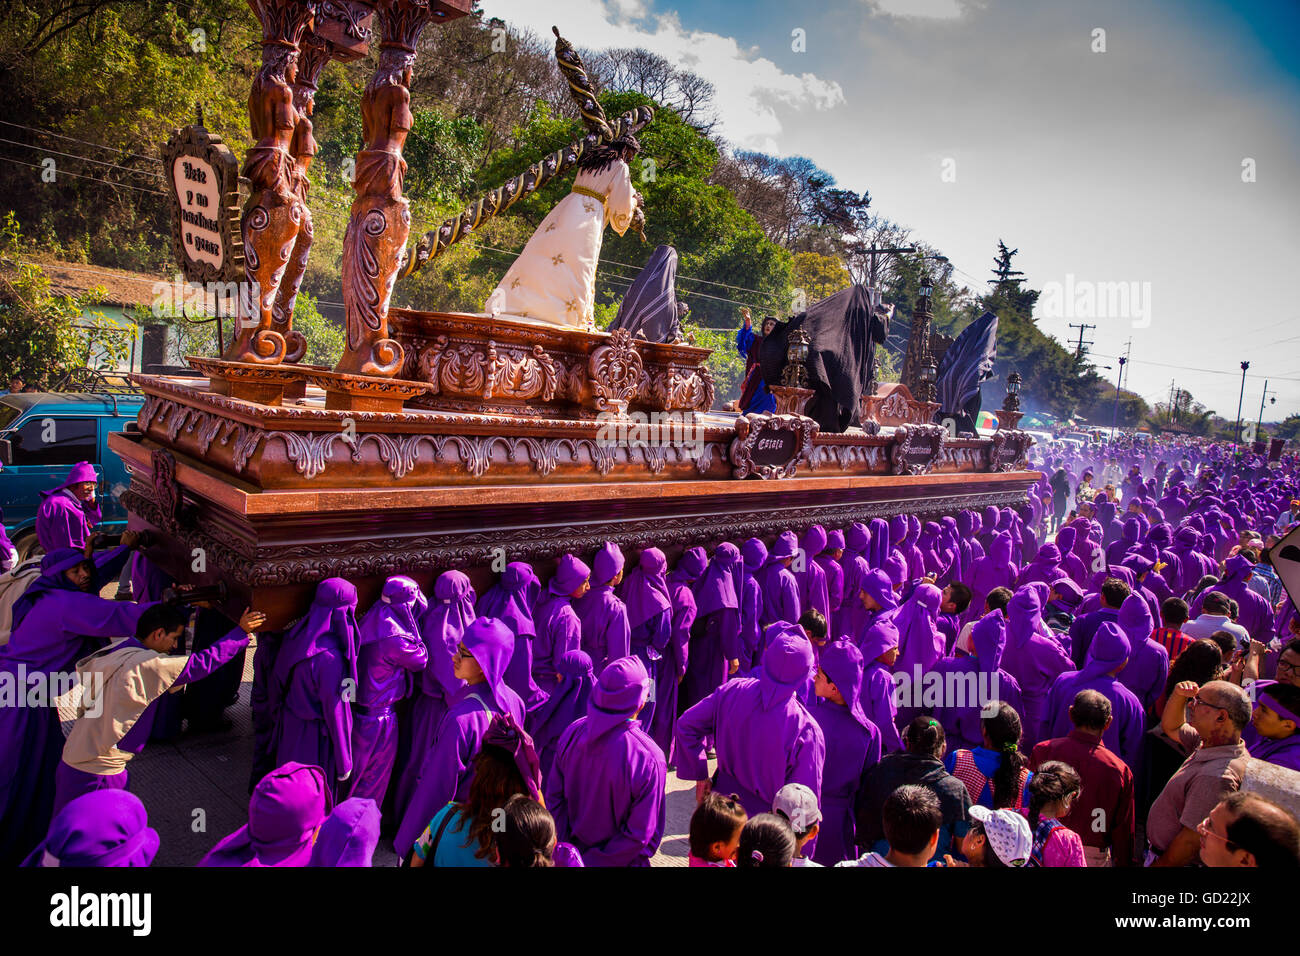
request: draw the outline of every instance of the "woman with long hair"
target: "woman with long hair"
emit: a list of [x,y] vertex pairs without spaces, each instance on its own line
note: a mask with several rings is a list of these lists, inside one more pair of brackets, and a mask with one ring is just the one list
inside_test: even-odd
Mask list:
[[1025,807],[1025,789],[1031,777],[1026,756],[1019,749],[1022,731],[1020,718],[1014,708],[1004,702],[997,702],[997,711],[981,720],[983,745],[969,750],[964,749],[953,751],[945,759],[945,769],[965,784],[973,804],[993,809]]
[[444,867],[463,866],[478,867],[499,865],[497,841],[499,812],[517,795],[540,797],[540,773],[531,738],[519,726],[512,715],[498,715],[493,719],[473,764],[473,774],[466,800],[449,802],[434,815],[411,848],[409,866],[416,867],[428,865]]

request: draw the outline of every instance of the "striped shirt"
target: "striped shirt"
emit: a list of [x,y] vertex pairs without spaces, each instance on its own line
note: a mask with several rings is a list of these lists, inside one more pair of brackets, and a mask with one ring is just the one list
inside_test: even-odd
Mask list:
[[1193,639],[1177,628],[1159,627],[1152,632],[1151,638],[1166,650],[1171,665],[1187,646],[1193,643]]

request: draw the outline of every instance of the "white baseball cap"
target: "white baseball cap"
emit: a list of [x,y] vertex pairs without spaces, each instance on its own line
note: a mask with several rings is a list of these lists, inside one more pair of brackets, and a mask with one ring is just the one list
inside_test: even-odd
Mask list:
[[976,804],[969,809],[970,817],[983,825],[987,840],[1000,861],[1010,867],[1018,867],[1026,865],[1032,851],[1032,832],[1025,817],[1014,809],[993,810]]
[[773,812],[786,817],[796,834],[804,834],[821,821],[822,817],[815,794],[806,786],[795,782],[784,786],[778,791],[774,799]]

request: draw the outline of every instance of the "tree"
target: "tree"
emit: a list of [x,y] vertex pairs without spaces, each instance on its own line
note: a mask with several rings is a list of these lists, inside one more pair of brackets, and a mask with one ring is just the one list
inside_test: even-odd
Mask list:
[[124,335],[130,328],[91,308],[103,291],[95,288],[80,296],[61,295],[51,292],[50,281],[38,264],[29,259],[15,215],[9,212],[0,233],[0,295],[0,366],[6,379],[15,375],[39,389],[46,389],[73,370],[89,366],[109,370],[128,353]]
[[804,292],[807,301],[810,305],[850,286],[851,278],[841,261],[837,258],[812,252],[800,252],[793,257],[793,280],[797,289]]
[[1292,414],[1276,427],[1274,433],[1274,437],[1282,438],[1293,441],[1300,437],[1300,414]]

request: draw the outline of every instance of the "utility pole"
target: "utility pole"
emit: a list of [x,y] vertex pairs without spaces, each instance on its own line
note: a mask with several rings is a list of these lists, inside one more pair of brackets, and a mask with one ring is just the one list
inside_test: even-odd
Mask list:
[[[1261,396],[1261,401],[1260,410],[1257,423],[1256,436],[1256,440],[1259,440],[1258,436],[1262,429],[1262,417],[1265,405],[1265,400],[1269,397],[1270,393],[1268,387],[1268,380],[1266,379],[1264,383],[1264,390]],[[1274,392],[1272,401],[1275,405],[1276,402],[1276,395]]]
[[877,267],[876,263],[877,257],[891,254],[912,253],[918,251],[915,246],[903,247],[890,247],[880,248],[873,242],[867,252],[869,258],[868,281],[868,288],[877,289]]
[[1079,339],[1076,351],[1076,359],[1083,359],[1085,346],[1089,347],[1094,343],[1091,341],[1085,342],[1084,337],[1086,330],[1096,328],[1096,324],[1086,324],[1088,323],[1075,324],[1071,323],[1068,327],[1072,329],[1079,328]]
[[1117,427],[1120,394],[1125,372],[1125,367],[1129,360],[1129,355],[1131,352],[1131,337],[1126,345],[1126,351],[1124,356],[1120,356],[1118,360],[1119,370],[1117,377],[1117,382],[1111,436],[1113,441]]

